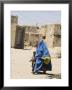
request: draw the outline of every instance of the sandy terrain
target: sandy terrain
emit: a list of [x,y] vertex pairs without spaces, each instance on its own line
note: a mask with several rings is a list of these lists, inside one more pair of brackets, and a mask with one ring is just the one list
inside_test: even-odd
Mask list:
[[52,58],[52,71],[47,71],[47,74],[40,74],[36,75],[32,74],[32,69],[30,59],[32,58],[33,52],[35,49],[33,48],[29,50],[28,48],[28,50],[16,49],[11,48],[11,78],[16,79],[41,79],[39,78],[43,79],[47,79],[46,78],[51,79],[58,78],[62,78],[60,76],[61,70],[60,72],[61,68],[61,59]]

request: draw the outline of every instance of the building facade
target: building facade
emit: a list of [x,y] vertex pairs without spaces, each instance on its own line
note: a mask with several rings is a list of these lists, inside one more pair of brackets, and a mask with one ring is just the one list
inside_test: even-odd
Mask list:
[[[21,45],[28,46],[36,47],[34,46],[36,46],[36,42],[40,40],[42,35],[45,35],[46,37],[47,46],[50,48],[57,47],[61,47],[61,24],[50,24],[39,27],[35,26],[24,26],[26,25],[22,26],[19,26],[18,23],[18,17],[16,16],[11,16],[11,47],[12,47],[16,46],[16,42],[20,40],[21,42],[21,39],[25,41],[22,41]],[[23,32],[24,34],[25,35],[22,34]],[[23,35],[23,39],[22,37]]]
[[11,16],[11,47],[14,47],[15,43],[16,30],[16,27],[18,23],[18,17],[16,16]]
[[48,47],[61,47],[61,25],[59,24],[49,24],[51,25],[47,25],[46,30],[47,28],[46,32],[46,36]]

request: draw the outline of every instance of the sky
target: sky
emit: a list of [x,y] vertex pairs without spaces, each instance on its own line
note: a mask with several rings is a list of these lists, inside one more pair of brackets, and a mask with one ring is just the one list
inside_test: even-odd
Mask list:
[[21,25],[37,25],[35,24],[39,25],[50,24],[61,24],[61,11],[11,11],[11,15],[16,16],[18,16],[18,24]]

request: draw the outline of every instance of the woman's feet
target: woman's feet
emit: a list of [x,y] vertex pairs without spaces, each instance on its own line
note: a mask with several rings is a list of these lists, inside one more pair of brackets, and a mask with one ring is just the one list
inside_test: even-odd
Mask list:
[[46,71],[43,71],[43,74],[46,74]]
[[42,71],[44,72],[31,72],[36,75],[39,74],[46,74],[46,71]]
[[33,74],[37,75],[39,73],[37,72],[32,71]]

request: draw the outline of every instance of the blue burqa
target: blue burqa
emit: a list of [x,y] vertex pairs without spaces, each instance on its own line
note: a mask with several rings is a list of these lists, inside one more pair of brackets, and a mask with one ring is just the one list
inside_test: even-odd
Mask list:
[[36,49],[35,59],[36,61],[34,67],[34,72],[43,71],[44,68],[47,72],[47,70],[51,71],[52,69],[51,60],[50,63],[47,65],[48,64],[44,65],[41,58],[41,57],[46,56],[50,56],[48,49],[44,41],[42,40],[38,42],[38,45]]

